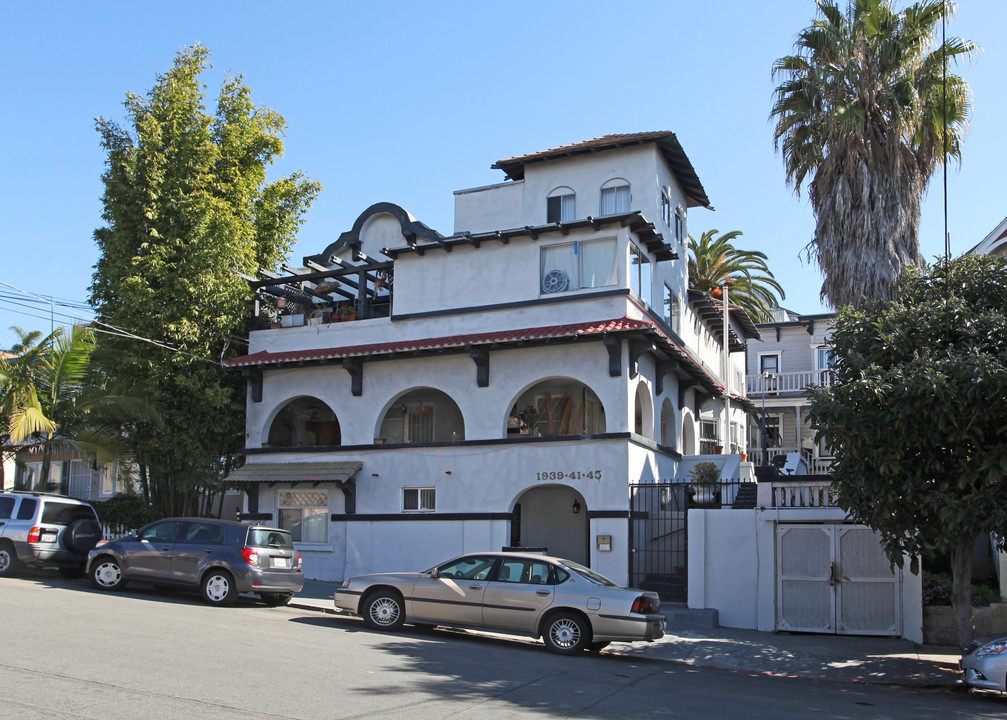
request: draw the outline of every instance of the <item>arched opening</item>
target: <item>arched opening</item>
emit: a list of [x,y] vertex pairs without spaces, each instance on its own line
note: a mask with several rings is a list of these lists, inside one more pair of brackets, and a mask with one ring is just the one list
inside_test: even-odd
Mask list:
[[561,186],[551,191],[547,197],[547,223],[564,222],[570,222],[576,219],[576,195],[573,189],[565,186]]
[[321,400],[308,396],[302,396],[287,402],[275,416],[270,425],[267,437],[267,447],[276,447],[337,446],[341,444],[341,435],[339,423],[334,412]]
[[537,383],[523,392],[512,405],[507,424],[507,436],[517,436],[545,437],[602,433],[606,427],[604,409],[596,394],[581,382],[567,378],[554,378]]
[[393,400],[386,409],[374,437],[381,442],[391,444],[416,444],[442,442],[456,442],[464,439],[464,419],[456,403],[444,392],[431,388],[418,388],[409,391]]
[[648,386],[641,381],[637,386],[634,405],[634,432],[638,435],[642,436],[648,439],[653,439],[654,427],[654,417],[652,400]]
[[697,454],[696,434],[695,424],[691,411],[685,411],[682,415],[682,455],[693,455]]
[[677,444],[676,439],[677,437],[674,406],[667,397],[662,403],[660,429],[660,443],[665,446],[670,448],[675,449]]
[[536,487],[528,490],[519,497],[513,511],[511,526],[511,545],[516,547],[535,548],[544,548],[549,555],[566,558],[585,565],[589,564],[589,530],[586,502],[581,494],[568,486],[553,485]]
[[626,213],[630,211],[631,199],[630,184],[625,178],[614,178],[605,182],[601,187],[600,208],[600,215],[608,215]]

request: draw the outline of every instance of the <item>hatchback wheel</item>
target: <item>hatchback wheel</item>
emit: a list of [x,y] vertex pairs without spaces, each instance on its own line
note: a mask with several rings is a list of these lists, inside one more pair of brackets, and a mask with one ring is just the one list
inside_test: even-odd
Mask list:
[[384,630],[397,630],[401,628],[404,622],[404,610],[402,598],[397,593],[387,590],[376,592],[366,597],[363,603],[362,614],[365,625],[371,629]]
[[238,593],[232,575],[226,571],[214,569],[205,576],[203,583],[203,597],[209,604],[222,606],[232,604],[236,601]]
[[121,567],[115,559],[109,556],[104,556],[97,559],[92,566],[90,574],[90,580],[93,586],[99,589],[109,591],[119,590],[126,584],[122,572]]
[[578,615],[567,612],[562,612],[554,615],[546,620],[542,634],[544,642],[548,650],[559,654],[570,655],[583,651],[590,644],[591,632],[590,627],[585,620]]
[[18,559],[13,546],[8,542],[0,543],[0,576],[7,576],[15,573],[21,568],[21,563]]

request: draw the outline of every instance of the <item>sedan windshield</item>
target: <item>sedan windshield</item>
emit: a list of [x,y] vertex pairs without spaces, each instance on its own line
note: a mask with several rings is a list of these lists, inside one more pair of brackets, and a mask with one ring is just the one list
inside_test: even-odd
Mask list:
[[560,564],[564,567],[584,577],[590,581],[606,587],[619,587],[616,583],[602,575],[578,563],[569,560],[565,560]]

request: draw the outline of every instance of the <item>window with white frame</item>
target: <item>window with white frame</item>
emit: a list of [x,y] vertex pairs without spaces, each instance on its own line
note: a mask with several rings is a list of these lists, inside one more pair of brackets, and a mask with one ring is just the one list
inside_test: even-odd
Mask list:
[[652,300],[652,271],[653,265],[645,252],[634,243],[630,243],[630,284],[632,292],[643,301],[649,305]]
[[674,226],[674,234],[676,239],[679,244],[683,244],[686,236],[686,232],[685,213],[681,207],[675,209]]
[[741,425],[737,422],[731,422],[730,425],[731,438],[730,451],[731,454],[738,454],[742,452],[744,447]]
[[323,490],[300,490],[296,489],[277,491],[279,527],[290,531],[293,541],[307,543],[327,543],[328,521],[328,492]]
[[436,510],[436,488],[432,487],[402,487],[402,510],[405,512],[432,512]]
[[628,182],[623,179],[615,179],[609,181],[601,188],[600,216],[617,214],[626,213],[630,212],[631,199],[630,186]]
[[662,218],[666,226],[673,229],[674,223],[674,212],[671,195],[671,188],[665,185],[662,189],[660,198]]
[[664,296],[663,301],[664,321],[673,332],[680,334],[681,303],[677,295],[665,283],[663,292]]
[[833,349],[828,346],[817,347],[816,355],[818,374],[818,385],[826,386],[831,384],[832,376],[832,370],[834,363]]
[[618,277],[616,262],[616,240],[612,238],[597,240],[567,243],[542,247],[540,251],[541,292],[548,294],[582,289],[615,285]]
[[552,191],[547,198],[547,222],[549,223],[573,221],[576,217],[576,197],[574,192],[571,188],[563,187]]
[[778,386],[778,377],[780,370],[780,355],[776,353],[759,354],[759,372],[762,377],[763,383],[762,387],[764,392],[773,392],[777,390]]
[[719,423],[714,420],[700,420],[700,454],[714,454],[714,446],[721,444],[719,434]]
[[127,478],[120,477],[118,465],[113,464],[108,465],[100,465],[98,470],[100,483],[100,495],[105,496],[115,495],[118,492],[126,492]]
[[69,476],[69,489],[68,494],[72,497],[80,499],[90,499],[91,493],[92,467],[90,461],[87,461],[78,459],[70,461]]

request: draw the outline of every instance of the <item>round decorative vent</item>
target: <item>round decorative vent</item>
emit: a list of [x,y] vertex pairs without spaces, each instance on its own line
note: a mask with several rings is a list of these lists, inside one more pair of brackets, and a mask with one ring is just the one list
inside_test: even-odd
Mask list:
[[544,293],[550,293],[561,292],[569,289],[569,279],[567,275],[564,271],[557,269],[553,269],[544,275],[542,282],[542,289]]

